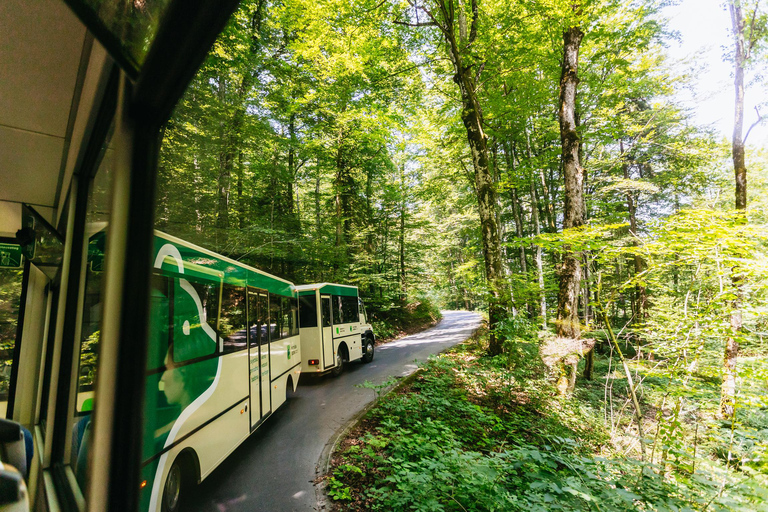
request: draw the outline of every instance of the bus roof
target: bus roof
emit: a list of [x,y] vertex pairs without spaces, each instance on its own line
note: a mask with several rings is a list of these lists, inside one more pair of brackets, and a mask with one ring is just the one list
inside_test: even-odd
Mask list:
[[295,290],[299,292],[299,295],[309,295],[313,294],[315,290],[319,290],[323,293],[327,293],[344,296],[357,296],[359,295],[357,287],[352,285],[345,285],[333,283],[316,283],[314,284],[308,284],[295,286]]
[[188,248],[200,253],[235,266],[241,269],[258,274],[266,278],[284,283],[290,288],[294,286],[292,282],[273,275],[222,255],[201,247],[158,230],[155,230],[155,235],[159,238],[171,242],[176,245]]

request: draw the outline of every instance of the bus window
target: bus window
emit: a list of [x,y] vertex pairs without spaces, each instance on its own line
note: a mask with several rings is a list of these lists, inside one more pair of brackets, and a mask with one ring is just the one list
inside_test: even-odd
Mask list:
[[99,350],[102,317],[104,259],[111,207],[109,197],[114,166],[114,150],[109,147],[109,137],[103,148],[96,174],[91,182],[86,211],[86,224],[87,250],[85,274],[85,288],[80,339],[78,369],[75,375],[77,379],[77,390],[72,431],[70,465],[82,490],[85,491],[85,483],[90,470],[87,463],[91,437],[91,415],[94,405],[94,390],[97,378],[96,373]]
[[332,304],[333,320],[333,324],[338,325],[343,323],[343,315],[342,300],[341,296],[333,295],[331,300]]
[[317,327],[317,319],[316,296],[314,295],[303,296],[299,297],[299,312],[300,328],[306,328]]
[[262,335],[262,328],[265,322],[261,319],[259,307],[259,293],[249,290],[248,295],[248,333],[250,345],[252,347],[258,346]]
[[359,322],[358,303],[358,298],[353,296],[340,296],[342,307],[342,315],[344,323],[348,323]]
[[[219,285],[209,282],[203,283],[174,277],[173,302],[173,361],[177,363],[214,354],[217,350],[215,329],[218,319],[219,293]],[[202,318],[198,307],[202,307]]]
[[321,313],[322,315],[322,327],[331,327],[331,308],[330,303],[332,302],[332,298],[331,301],[321,301],[322,305]]
[[283,322],[282,331],[283,337],[289,337],[298,334],[297,321],[296,323],[297,309],[296,300],[292,297],[282,297],[282,308]]
[[137,73],[143,64],[149,49],[149,45],[154,39],[157,33],[160,21],[172,2],[167,1],[141,2],[127,2],[120,0],[81,0],[79,9],[90,10],[92,14],[118,43],[119,52],[114,56],[129,70]]
[[245,288],[224,284],[222,291],[221,316],[219,323],[219,332],[223,339],[223,353],[229,353],[247,348],[246,315]]
[[282,332],[283,318],[281,312],[281,297],[274,294],[270,294],[269,297],[270,323],[270,342],[278,340],[282,338]]
[[291,300],[292,322],[291,336],[299,336],[298,308],[298,297],[292,297]]
[[362,299],[358,298],[358,302],[359,314],[362,318],[359,320],[363,323],[367,323],[367,314],[364,303],[363,303]]
[[172,302],[171,295],[171,283],[168,277],[157,274],[154,274],[151,279],[150,301],[149,346],[146,369],[151,370],[162,367],[170,345],[170,322],[171,316],[170,307]]
[[269,343],[269,328],[270,324],[269,311],[269,301],[267,293],[266,292],[260,293],[256,296],[258,313],[257,323],[260,334],[260,344],[265,345]]
[[21,294],[23,270],[15,268],[4,268],[0,269],[0,417],[5,418],[7,405],[16,336]]

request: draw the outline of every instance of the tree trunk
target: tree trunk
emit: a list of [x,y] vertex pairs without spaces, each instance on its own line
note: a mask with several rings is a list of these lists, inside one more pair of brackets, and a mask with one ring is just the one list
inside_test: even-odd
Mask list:
[[[536,245],[536,262],[539,290],[540,313],[542,324],[542,329],[547,331],[547,314],[543,267],[543,253],[541,245]],[[535,232],[536,237],[541,236],[541,231],[539,217],[539,207],[535,182],[535,178],[531,175],[530,183],[531,205],[531,218]],[[529,134],[526,126],[525,132],[526,140],[526,150],[529,161],[532,161],[532,153]]]
[[[256,70],[246,67],[231,104],[234,109],[233,115],[226,121],[222,119],[220,127],[219,168],[218,183],[218,195],[216,219],[216,227],[222,230],[230,227],[229,215],[231,179],[236,157],[240,152],[242,144],[242,128],[246,113],[246,101],[250,90],[255,80]],[[260,34],[263,11],[265,0],[261,0],[253,14],[251,21],[250,57],[256,56],[260,49]],[[220,75],[218,94],[222,107],[227,105],[227,84],[224,77]]]
[[237,202],[238,222],[238,226],[241,231],[245,228],[246,209],[245,202],[243,198],[243,179],[244,175],[243,154],[242,150],[238,150],[237,184]]
[[[522,222],[522,217],[520,212],[521,208],[517,188],[513,187],[511,191],[512,206],[516,225],[516,235],[521,241],[524,236]],[[522,274],[527,274],[527,268],[525,248],[521,243],[519,250],[519,259]]]
[[[543,265],[543,253],[541,245],[536,245],[536,262],[539,293],[539,301],[541,321],[543,330],[547,330],[547,315],[546,298]],[[537,204],[536,206],[537,198],[535,184],[532,179],[530,185],[531,190],[532,212],[532,218],[536,237],[540,236],[541,232]]]
[[320,239],[321,218],[320,197],[321,175],[322,171],[319,165],[315,179],[315,234],[318,244]]
[[[564,53],[560,86],[560,102],[559,115],[562,149],[565,200],[563,229],[567,229],[581,226],[584,222],[583,173],[579,160],[579,147],[580,141],[577,129],[575,115],[576,90],[579,79],[577,75],[579,47],[584,34],[579,27],[570,27],[564,33]],[[567,339],[580,339],[580,327],[578,309],[581,275],[581,255],[566,248],[559,270],[558,314],[557,319],[557,337]],[[558,389],[562,395],[573,391],[575,364],[568,365],[562,364],[558,378]]]
[[298,202],[294,193],[297,169],[295,151],[297,143],[295,124],[296,114],[292,113],[289,118],[288,131],[289,129],[289,143],[287,159],[288,175],[288,180],[286,184],[286,200],[285,204],[288,221],[287,227],[290,232],[297,233],[301,232],[300,222],[300,218],[298,210]]
[[405,266],[405,229],[406,207],[406,195],[405,172],[405,163],[403,163],[401,167],[400,178],[400,210],[399,214],[400,220],[399,247],[400,266],[399,267],[400,289],[402,300],[405,301],[407,296],[406,283],[405,279],[406,275]]
[[[218,157],[219,163],[219,170],[217,180],[217,195],[216,228],[222,230],[229,227],[229,197],[231,181],[232,163],[233,157],[231,145],[232,132],[232,128],[231,124],[222,119],[219,128],[220,144]],[[223,107],[226,103],[226,81],[224,77],[220,75],[219,80],[218,96],[219,102]],[[216,233],[218,238],[220,233]]]
[[[637,283],[635,287],[636,295],[632,309],[634,313],[636,322],[643,322],[647,316],[646,304],[647,306],[647,291],[645,286]],[[631,191],[627,191],[626,196],[628,212],[628,218],[630,225],[630,234],[633,238],[632,243],[632,247],[637,247],[638,243],[636,238],[638,233],[637,218],[637,203]],[[622,167],[624,179],[630,180],[629,166],[624,153],[624,148],[623,141],[620,140],[620,152],[622,156]],[[639,254],[634,254],[633,258],[635,277],[643,272],[645,267],[645,263]]]
[[338,249],[342,244],[343,228],[343,216],[344,212],[343,203],[345,202],[343,197],[345,193],[344,188],[346,169],[343,148],[343,131],[339,130],[337,141],[336,170],[336,176],[334,181],[335,193],[335,217],[336,215],[335,245]]
[[744,70],[746,62],[745,27],[741,3],[739,0],[729,0],[729,5],[735,42],[734,61],[735,110],[732,143],[732,154],[735,178],[735,206],[737,210],[746,210],[747,202],[747,181],[745,159],[745,146],[743,138],[744,106]]
[[464,29],[459,31],[459,37],[465,37],[457,41],[457,28],[453,2],[437,0],[436,3],[440,12],[439,17],[430,12],[430,16],[439,27],[445,42],[454,71],[454,82],[459,86],[462,105],[461,118],[466,130],[474,171],[475,188],[477,196],[486,276],[489,290],[489,353],[494,356],[503,352],[503,340],[496,331],[496,327],[503,318],[504,310],[502,297],[504,288],[500,239],[496,213],[497,206],[497,194],[489,167],[489,158],[487,140],[483,125],[483,119],[477,91],[474,66],[464,62],[463,52],[477,37],[478,9],[477,0],[470,0],[473,16],[470,29],[467,33],[464,19]]
[[547,222],[547,227],[548,231],[553,233],[556,232],[555,214],[551,191],[544,173],[543,169],[540,169],[539,176],[542,186],[542,196],[545,218]]
[[[737,0],[729,0],[728,4],[730,12],[735,43],[734,60],[735,109],[732,142],[732,153],[735,181],[735,209],[741,213],[741,221],[746,221],[747,193],[747,182],[745,158],[745,145],[742,133],[744,118],[744,72],[747,56],[745,41],[745,25],[741,2]],[[733,418],[735,414],[736,370],[739,348],[738,337],[742,328],[741,302],[743,293],[741,271],[735,267],[732,271],[732,283],[735,293],[730,305],[730,332],[725,343],[723,376],[721,390],[720,415],[725,418]]]

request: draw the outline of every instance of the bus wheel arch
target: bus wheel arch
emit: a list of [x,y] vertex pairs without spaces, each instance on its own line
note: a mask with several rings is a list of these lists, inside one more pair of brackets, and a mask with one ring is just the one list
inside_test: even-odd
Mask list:
[[293,378],[290,374],[287,378],[286,382],[285,391],[285,398],[286,402],[295,394],[296,390],[296,386],[294,385]]
[[334,377],[338,377],[343,371],[344,363],[349,360],[349,352],[346,343],[342,342],[337,346],[335,365],[331,371],[331,373]]
[[345,363],[349,361],[349,350],[347,345],[344,341],[339,344],[338,350],[340,351],[342,358],[342,363]]
[[184,509],[184,505],[189,501],[190,492],[200,481],[200,467],[199,460],[195,451],[190,448],[186,448],[176,456],[173,462],[163,485],[162,505],[161,508],[162,512],[177,512]]

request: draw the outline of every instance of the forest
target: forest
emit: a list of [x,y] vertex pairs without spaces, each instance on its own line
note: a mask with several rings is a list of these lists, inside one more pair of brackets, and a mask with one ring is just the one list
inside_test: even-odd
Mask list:
[[428,364],[418,379],[380,403],[353,438],[326,481],[337,508],[361,510],[764,510],[768,505],[768,334],[766,229],[768,147],[748,137],[765,117],[744,108],[745,93],[764,97],[768,7],[759,0],[728,0],[719,14],[732,37],[722,56],[731,68],[735,109],[727,127],[701,126],[679,100],[679,91],[692,87],[700,61],[681,66],[667,51],[680,36],[669,27],[664,0],[421,0],[244,0],[192,83],[165,130],[160,160],[156,228],[296,282],[343,282],[359,286],[382,338],[436,317],[439,309],[481,310],[488,326],[462,349]]
[[[768,100],[768,4],[763,0],[725,0],[718,14],[731,37],[721,53],[730,70],[732,117],[722,126],[703,126],[680,98],[707,64],[694,55],[681,64],[668,51],[680,40],[665,13],[672,0],[243,0],[164,128],[155,201],[156,229],[297,283],[334,282],[358,285],[379,337],[384,339],[435,321],[441,309],[480,310],[487,321],[469,342],[429,363],[394,393],[379,397],[386,385],[373,385],[378,404],[346,440],[325,483],[334,508],[341,510],[768,510],[768,145],[764,131]],[[2,344],[15,334],[20,272],[3,270],[0,298]],[[745,97],[760,97],[755,110],[745,107]]]

